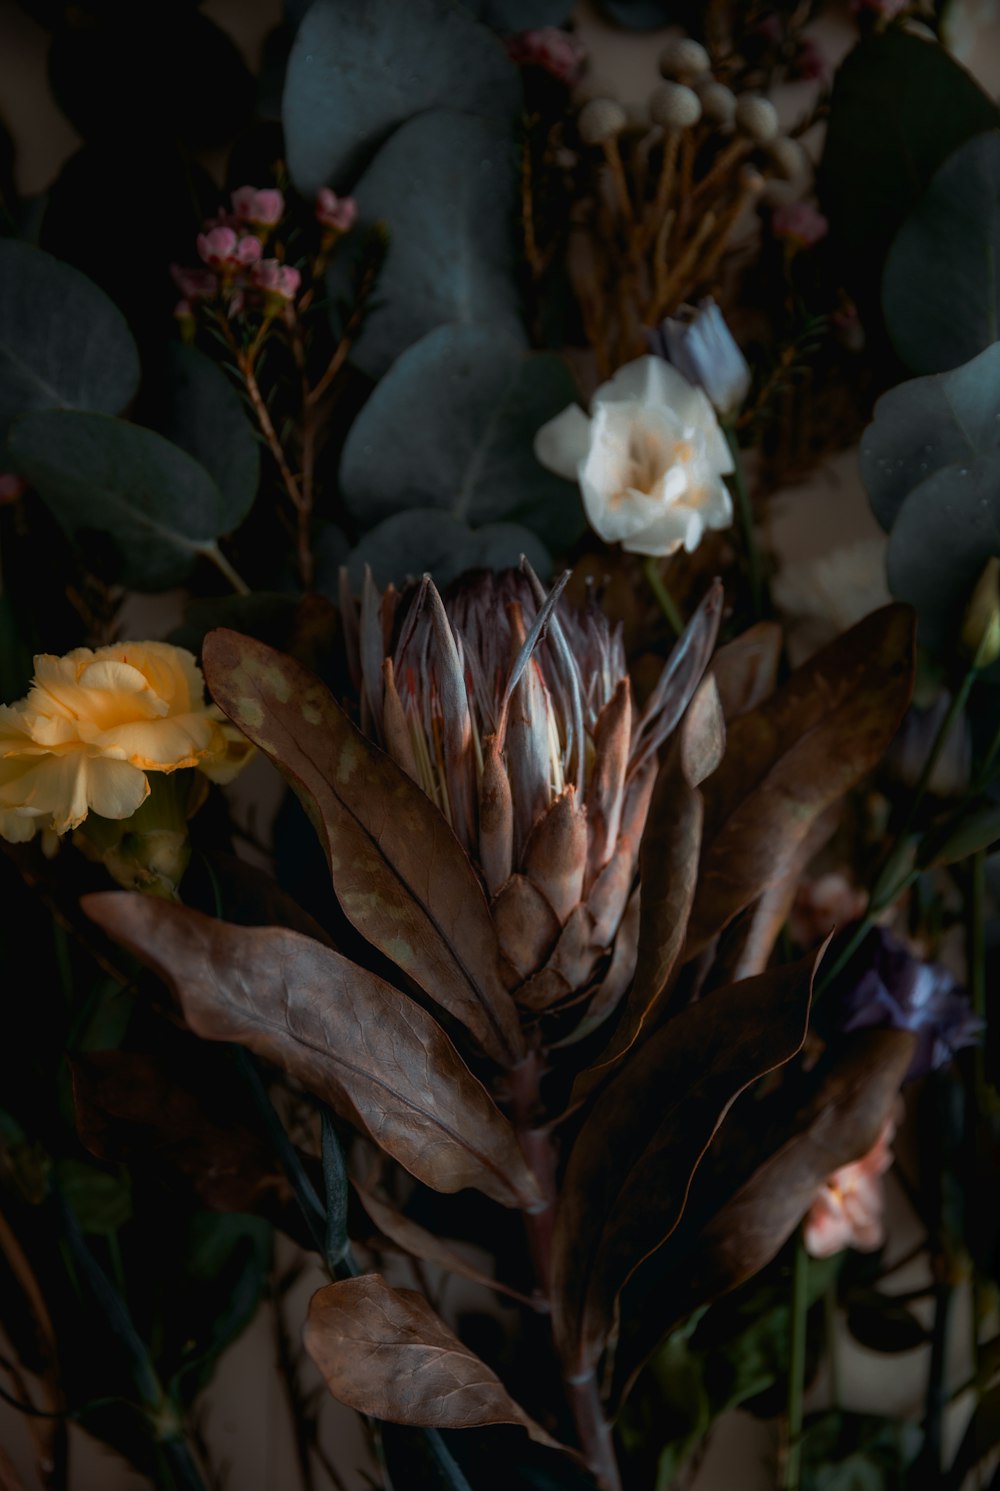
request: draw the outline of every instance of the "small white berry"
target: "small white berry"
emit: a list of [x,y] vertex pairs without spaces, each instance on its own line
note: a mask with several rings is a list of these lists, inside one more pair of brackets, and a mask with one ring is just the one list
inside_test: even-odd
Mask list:
[[710,58],[705,48],[697,41],[688,37],[678,37],[667,42],[661,53],[659,61],[660,71],[664,77],[676,79],[686,82],[701,76],[709,70]]
[[604,143],[620,134],[627,124],[626,110],[617,101],[607,98],[596,98],[588,102],[580,112],[577,123],[580,136],[586,145],[596,145]]
[[736,127],[756,144],[765,145],[775,139],[779,132],[779,118],[773,104],[767,99],[759,95],[743,94],[736,99],[735,120]]
[[655,89],[650,98],[650,116],[654,122],[669,130],[676,131],[687,129],[696,124],[701,117],[702,106],[697,94],[691,89],[679,83],[664,82]]

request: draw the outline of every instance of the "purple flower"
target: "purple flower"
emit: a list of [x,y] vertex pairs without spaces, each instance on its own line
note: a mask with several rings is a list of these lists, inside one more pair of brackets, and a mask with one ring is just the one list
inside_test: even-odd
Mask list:
[[914,1031],[918,1042],[905,1080],[910,1080],[947,1065],[958,1050],[976,1043],[983,1026],[972,1010],[967,996],[944,966],[919,960],[897,938],[877,927],[865,940],[832,992],[831,1015],[836,1028],[843,1032],[877,1028]]
[[697,308],[684,305],[675,317],[665,318],[655,330],[645,329],[645,337],[650,351],[671,363],[692,386],[702,388],[724,422],[732,418],[745,401],[751,382],[751,372],[717,305],[711,298],[700,301]]

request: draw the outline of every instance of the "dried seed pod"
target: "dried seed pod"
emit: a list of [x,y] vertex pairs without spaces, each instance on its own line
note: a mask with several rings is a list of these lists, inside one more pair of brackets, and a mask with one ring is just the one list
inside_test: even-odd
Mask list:
[[600,145],[617,137],[627,125],[627,114],[622,105],[615,100],[607,98],[596,98],[587,103],[579,114],[577,123],[580,136],[586,145]]
[[687,82],[701,76],[710,69],[710,59],[706,50],[699,42],[689,37],[676,37],[667,42],[660,55],[659,64],[661,73],[665,77]]
[[663,82],[653,92],[650,99],[650,114],[653,121],[670,131],[682,131],[695,125],[701,117],[702,106],[698,96],[691,88],[679,83]]
[[710,80],[701,85],[697,91],[701,103],[703,116],[708,122],[721,127],[729,127],[733,124],[736,107],[736,95],[725,85],[714,80]]
[[737,98],[735,107],[734,120],[737,129],[758,145],[766,145],[775,139],[779,132],[779,120],[777,111],[772,103],[761,95],[743,94]]

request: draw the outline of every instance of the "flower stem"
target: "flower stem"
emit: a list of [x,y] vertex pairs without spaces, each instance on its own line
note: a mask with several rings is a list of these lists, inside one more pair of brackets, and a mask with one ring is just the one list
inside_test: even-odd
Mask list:
[[782,1491],[798,1491],[800,1483],[804,1392],[806,1356],[808,1297],[808,1256],[800,1230],[796,1243],[792,1289],[790,1347],[787,1393],[788,1444],[781,1482]]
[[207,543],[203,551],[205,555],[225,577],[231,585],[235,593],[241,595],[249,595],[251,591],[249,586],[235,569],[215,542]]
[[737,434],[734,426],[727,424],[722,428],[734,463],[734,469],[730,481],[736,500],[749,570],[753,614],[755,620],[761,619],[765,613],[763,564],[757,542],[753,516]]
[[644,571],[649,584],[663,613],[676,635],[680,637],[684,630],[684,622],[663,579],[655,556],[648,556],[644,562]]
[[622,1491],[622,1484],[615,1454],[611,1427],[604,1414],[595,1374],[591,1372],[581,1379],[567,1381],[566,1391],[583,1452],[589,1467],[602,1491]]

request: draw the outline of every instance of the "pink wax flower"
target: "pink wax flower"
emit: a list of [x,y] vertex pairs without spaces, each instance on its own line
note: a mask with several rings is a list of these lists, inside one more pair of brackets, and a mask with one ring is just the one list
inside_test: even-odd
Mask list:
[[771,223],[774,236],[783,238],[800,247],[809,247],[819,242],[829,232],[829,222],[823,213],[811,203],[799,202],[779,207],[773,212]]
[[324,187],[317,192],[315,207],[316,218],[325,228],[341,233],[347,233],[353,226],[357,217],[357,204],[353,197],[338,197],[331,189]]
[[806,879],[800,883],[789,919],[789,930],[794,940],[803,948],[813,948],[830,933],[855,921],[863,915],[868,899],[867,894],[854,886],[841,871],[831,871],[815,879]]
[[170,265],[170,273],[184,300],[191,301],[212,299],[218,293],[218,280],[217,275],[206,269]]
[[6,471],[0,471],[0,505],[7,505],[15,502],[28,490],[28,484],[18,473]]
[[293,267],[281,264],[277,259],[267,259],[257,262],[252,271],[252,282],[256,288],[283,301],[292,301],[297,293],[301,283],[301,276],[299,271]]
[[827,1180],[816,1197],[804,1222],[803,1240],[807,1252],[815,1258],[827,1258],[848,1247],[865,1252],[874,1251],[881,1246],[884,1238],[883,1217],[884,1193],[882,1177],[892,1164],[891,1142],[896,1130],[896,1112],[887,1118],[880,1134],[870,1151],[859,1160],[839,1168]]
[[278,189],[259,189],[248,185],[235,190],[232,194],[233,211],[239,220],[260,227],[274,227],[280,220],[284,211],[284,196]]
[[197,236],[197,248],[200,256],[211,268],[234,269],[251,265],[261,258],[262,246],[259,239],[251,235],[239,236],[234,229],[227,227],[216,227]]
[[565,84],[571,85],[578,81],[587,57],[586,49],[574,35],[556,27],[549,26],[522,31],[506,38],[507,52],[517,65],[540,67]]
[[804,36],[800,39],[793,65],[793,70],[796,76],[802,79],[818,81],[825,85],[831,81],[833,71],[832,64],[812,37]]

